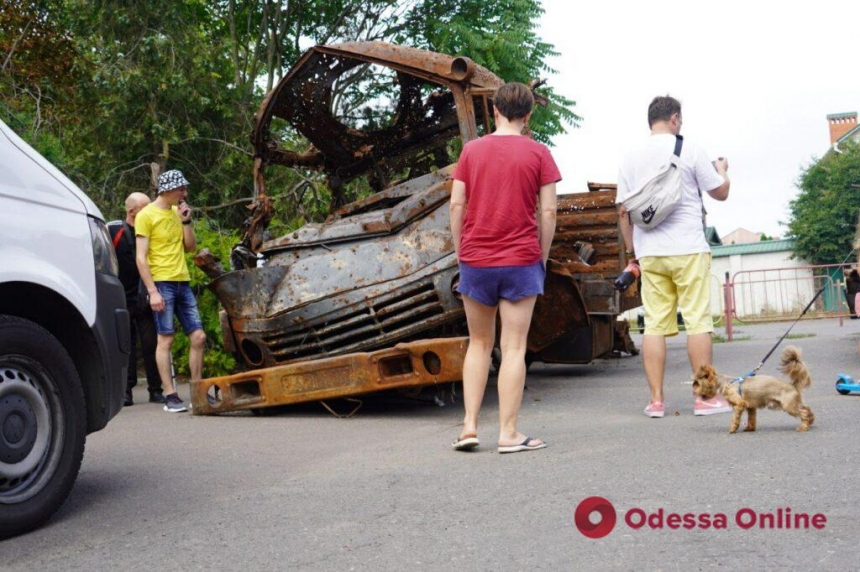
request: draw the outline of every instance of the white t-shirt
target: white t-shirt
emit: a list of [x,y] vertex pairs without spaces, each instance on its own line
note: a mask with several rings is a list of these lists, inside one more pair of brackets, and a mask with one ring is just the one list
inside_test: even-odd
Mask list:
[[[724,184],[723,176],[719,175],[703,150],[685,139],[682,148],[680,158],[682,193],[681,200],[673,212],[655,228],[646,230],[634,225],[633,232],[634,248],[637,257],[685,255],[711,251],[702,228],[702,200],[699,195],[699,189],[703,194]],[[674,150],[676,138],[671,134],[656,134],[645,139],[626,154],[619,169],[617,198],[615,202],[619,203],[639,189],[656,174],[659,168],[669,160]]]

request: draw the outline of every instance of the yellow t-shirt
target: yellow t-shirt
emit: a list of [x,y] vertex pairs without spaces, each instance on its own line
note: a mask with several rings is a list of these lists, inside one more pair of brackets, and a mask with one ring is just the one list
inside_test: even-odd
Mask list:
[[190,281],[190,275],[187,267],[183,242],[183,228],[176,206],[166,209],[159,208],[153,202],[139,212],[135,219],[135,234],[149,238],[149,248],[147,258],[152,276],[154,281]]

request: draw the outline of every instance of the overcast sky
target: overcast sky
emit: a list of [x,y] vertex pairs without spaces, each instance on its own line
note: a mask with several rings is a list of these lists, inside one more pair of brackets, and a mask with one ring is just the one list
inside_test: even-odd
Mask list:
[[586,191],[586,181],[616,182],[619,159],[631,141],[648,136],[647,107],[653,96],[669,94],[681,100],[684,119],[682,134],[698,143],[713,158],[727,156],[732,187],[728,201],[721,204],[706,198],[709,220],[722,236],[739,227],[782,236],[786,230],[778,222],[788,220],[788,203],[797,193],[795,182],[803,168],[829,148],[828,114],[860,110],[860,0],[702,2],[697,0],[596,1],[545,0],[540,34],[562,54],[549,62],[559,72],[548,79],[559,92],[576,101],[575,112],[582,117],[581,127],[556,138],[553,152],[564,176],[559,192]]

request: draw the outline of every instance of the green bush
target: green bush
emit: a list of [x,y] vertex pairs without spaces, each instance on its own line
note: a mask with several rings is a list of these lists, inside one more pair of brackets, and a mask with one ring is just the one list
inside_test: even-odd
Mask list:
[[[235,370],[236,362],[232,355],[224,350],[219,318],[220,303],[214,294],[206,287],[211,280],[193,262],[193,254],[185,254],[191,277],[191,286],[196,295],[199,310],[207,338],[204,359],[203,377],[207,378],[228,375]],[[194,222],[198,249],[207,248],[227,267],[231,248],[239,241],[239,234],[235,231],[225,231],[219,228],[213,218]],[[174,365],[178,375],[189,375],[188,358],[189,340],[179,328],[173,346]]]

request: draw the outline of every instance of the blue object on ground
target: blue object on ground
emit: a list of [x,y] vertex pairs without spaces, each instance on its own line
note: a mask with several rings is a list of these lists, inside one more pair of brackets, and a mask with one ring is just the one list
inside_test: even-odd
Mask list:
[[836,391],[842,395],[847,395],[851,392],[860,392],[860,384],[847,374],[837,374]]

